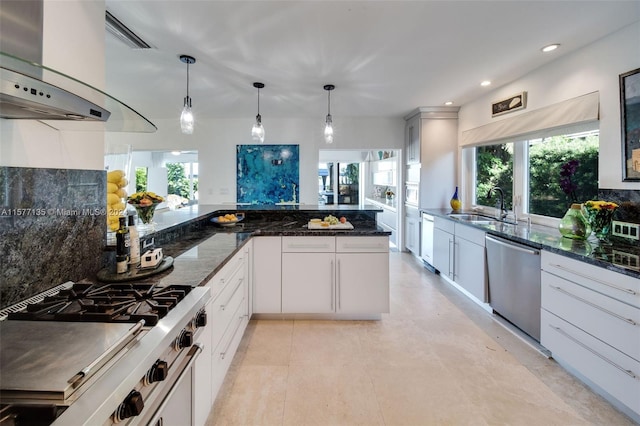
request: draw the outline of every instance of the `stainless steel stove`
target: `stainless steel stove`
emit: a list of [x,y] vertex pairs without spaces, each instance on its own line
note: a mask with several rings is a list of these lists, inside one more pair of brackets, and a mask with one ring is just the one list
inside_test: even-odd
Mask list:
[[[36,424],[41,425],[72,425],[149,424],[159,417],[180,384],[191,372],[191,367],[202,348],[197,341],[206,320],[204,307],[210,296],[209,288],[185,286],[156,287],[145,283],[102,285],[66,283],[41,295],[0,311],[0,333],[2,340],[0,351],[0,369],[2,376],[0,391],[0,425]],[[185,415],[190,414],[191,407],[184,407]]]

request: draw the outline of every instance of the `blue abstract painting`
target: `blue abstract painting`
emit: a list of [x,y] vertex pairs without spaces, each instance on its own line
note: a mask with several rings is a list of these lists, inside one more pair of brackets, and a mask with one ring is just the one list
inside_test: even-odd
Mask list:
[[272,204],[286,202],[299,203],[299,145],[237,145],[237,203]]

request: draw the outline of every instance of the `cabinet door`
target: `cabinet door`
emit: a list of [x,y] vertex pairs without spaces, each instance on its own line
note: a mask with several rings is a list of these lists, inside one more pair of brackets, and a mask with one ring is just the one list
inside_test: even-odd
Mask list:
[[335,311],[335,253],[282,253],[282,313],[329,313]]
[[453,235],[438,228],[434,228],[433,253],[433,266],[444,276],[453,279],[453,260],[452,255]]
[[336,266],[337,270],[336,279],[336,302],[337,312],[344,313],[364,313],[373,314],[389,312],[389,253],[337,253],[336,258]]
[[253,272],[252,276],[253,290],[253,313],[281,313],[281,281],[282,277],[281,262],[281,237],[264,237],[255,237],[253,243]]
[[487,292],[485,262],[485,248],[472,242],[456,236],[455,241],[455,282],[481,301],[487,303]]
[[416,115],[408,121],[405,126],[405,150],[406,164],[420,163],[420,115]]

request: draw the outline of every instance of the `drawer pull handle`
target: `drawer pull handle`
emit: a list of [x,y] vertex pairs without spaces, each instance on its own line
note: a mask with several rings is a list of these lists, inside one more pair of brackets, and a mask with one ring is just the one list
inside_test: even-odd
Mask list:
[[243,265],[242,261],[242,257],[241,259],[238,259],[239,263],[238,267],[235,268],[231,273],[227,275],[219,281],[223,284],[225,283],[237,273]]
[[229,348],[242,322],[246,315],[242,315],[238,317],[238,322],[234,331],[226,345],[225,349],[220,354],[220,359],[224,359]]
[[631,319],[623,317],[613,312],[595,304],[568,291],[560,287],[554,286],[550,286],[559,292],[564,294],[575,299],[592,307],[612,316],[623,321],[635,326],[638,325],[636,322]]
[[555,267],[562,270],[579,276],[599,283],[617,290],[625,292],[629,294],[635,295],[637,294],[634,290],[621,287],[612,284],[605,281],[600,280],[565,267],[561,265],[557,264],[550,263],[550,266]]
[[331,307],[331,311],[334,311],[334,278],[335,274],[334,269],[334,262],[335,261],[331,260],[331,271],[330,278],[331,276],[330,282],[331,288],[330,286],[331,294],[331,301],[330,299]]
[[220,309],[224,311],[226,307],[230,302],[238,290],[242,283],[244,279],[245,278],[240,278],[238,283],[236,287],[228,299],[225,303],[220,305]]
[[632,370],[628,370],[607,358],[580,341],[575,338],[563,330],[559,327],[549,324],[549,328],[550,327],[557,332],[598,357],[612,366],[618,369],[623,372],[627,375],[634,379],[638,379],[638,377]]

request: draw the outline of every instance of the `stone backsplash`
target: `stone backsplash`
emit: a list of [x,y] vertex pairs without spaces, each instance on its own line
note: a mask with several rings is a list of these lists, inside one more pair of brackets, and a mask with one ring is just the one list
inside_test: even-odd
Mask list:
[[0,307],[8,306],[68,281],[78,281],[87,276],[93,275],[102,267],[106,228],[105,210],[106,172],[97,170],[75,170],[13,167],[0,167]]
[[598,199],[613,202],[619,205],[619,209],[616,211],[614,219],[634,223],[640,223],[640,190],[607,189],[599,189],[598,194]]

